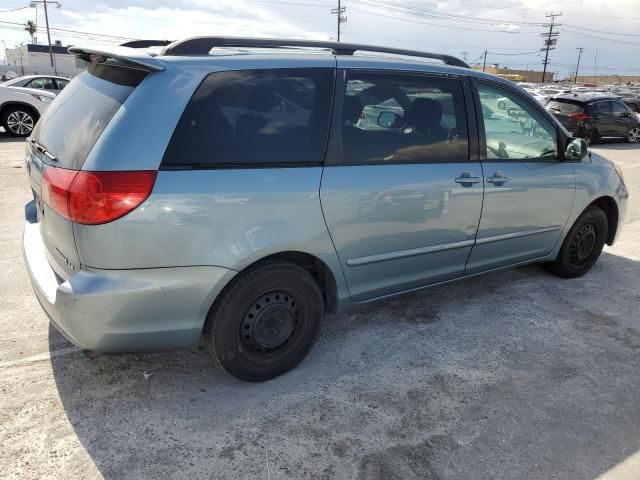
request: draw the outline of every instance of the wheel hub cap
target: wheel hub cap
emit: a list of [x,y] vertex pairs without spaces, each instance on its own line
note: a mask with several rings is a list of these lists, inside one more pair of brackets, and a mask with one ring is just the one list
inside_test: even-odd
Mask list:
[[628,135],[628,138],[630,142],[635,143],[639,143],[640,141],[640,128],[636,127],[632,129],[631,129]]
[[21,111],[15,111],[10,114],[7,118],[7,125],[10,130],[15,134],[24,135],[29,133],[33,128],[34,124],[33,119],[28,113]]
[[572,263],[579,265],[587,261],[593,252],[597,242],[597,232],[595,226],[592,224],[586,224],[577,233],[572,243],[571,255]]
[[241,340],[245,347],[250,351],[262,353],[269,353],[286,345],[294,334],[299,322],[299,311],[295,301],[290,294],[277,291],[263,295],[251,305],[244,317],[240,330]]

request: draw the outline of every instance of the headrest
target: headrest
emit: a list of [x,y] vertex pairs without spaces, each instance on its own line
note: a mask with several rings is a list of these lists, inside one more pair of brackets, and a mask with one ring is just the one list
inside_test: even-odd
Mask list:
[[419,130],[438,126],[442,120],[443,114],[442,104],[436,100],[428,98],[416,98],[412,104],[405,119],[406,124]]

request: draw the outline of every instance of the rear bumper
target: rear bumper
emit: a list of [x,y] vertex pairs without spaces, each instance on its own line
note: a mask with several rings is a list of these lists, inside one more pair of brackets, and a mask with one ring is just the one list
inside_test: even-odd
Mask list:
[[154,351],[188,348],[197,344],[210,306],[223,287],[236,272],[221,267],[207,266],[128,270],[97,270],[84,267],[65,281],[57,277],[47,260],[40,232],[40,224],[26,222],[23,240],[23,254],[34,291],[41,305],[56,328],[66,337],[80,348],[108,353],[120,353]]

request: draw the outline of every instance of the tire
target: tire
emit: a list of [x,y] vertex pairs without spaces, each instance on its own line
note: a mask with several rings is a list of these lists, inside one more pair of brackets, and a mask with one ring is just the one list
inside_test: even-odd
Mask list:
[[18,137],[26,137],[31,133],[35,125],[37,117],[31,108],[19,106],[14,106],[8,108],[2,117],[2,125],[7,133],[10,135]]
[[580,216],[571,228],[564,241],[556,260],[550,263],[545,264],[545,268],[552,273],[562,278],[577,278],[587,273],[592,267],[600,256],[606,240],[608,231],[608,222],[606,214],[598,207],[590,205]]
[[632,143],[640,143],[640,127],[636,126],[637,127],[632,127],[629,131],[626,138],[627,142]]
[[314,278],[305,270],[290,262],[279,260],[269,260],[255,266],[235,278],[216,301],[205,324],[204,335],[213,359],[227,372],[242,380],[255,382],[268,380],[289,371],[300,363],[308,353],[316,339],[324,313],[324,303],[322,293]]

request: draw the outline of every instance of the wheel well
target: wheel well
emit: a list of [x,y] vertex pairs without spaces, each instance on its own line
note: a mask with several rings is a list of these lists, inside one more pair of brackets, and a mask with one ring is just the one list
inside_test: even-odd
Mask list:
[[619,214],[617,205],[614,199],[611,197],[605,196],[607,197],[601,197],[597,199],[590,204],[601,208],[606,214],[608,221],[608,232],[606,240],[606,245],[612,245],[618,226]]
[[30,105],[25,103],[12,101],[13,102],[8,102],[4,104],[0,107],[0,120],[2,120],[5,114],[8,109],[15,106],[19,106],[29,111],[33,114],[35,122],[39,119],[40,115],[38,111],[34,107]]
[[317,282],[322,292],[325,303],[325,310],[329,313],[335,313],[337,306],[337,288],[335,279],[332,271],[323,261],[316,257],[306,253],[294,251],[287,251],[274,254],[263,258],[251,265],[270,259],[280,259],[289,261],[299,266],[309,272]]

